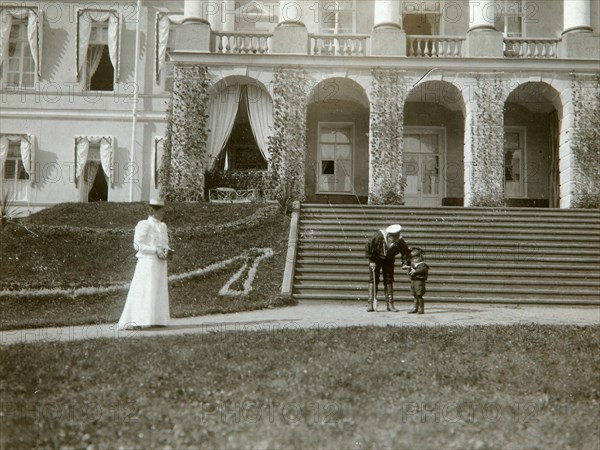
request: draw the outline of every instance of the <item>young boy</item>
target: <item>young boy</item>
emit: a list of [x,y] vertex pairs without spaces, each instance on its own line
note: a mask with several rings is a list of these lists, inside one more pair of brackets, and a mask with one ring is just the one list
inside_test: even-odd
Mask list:
[[410,314],[418,313],[419,314],[424,314],[424,299],[423,297],[426,291],[426,281],[428,277],[429,268],[424,261],[424,253],[422,249],[418,248],[411,248],[410,257],[411,262],[410,266],[405,266],[411,279],[411,292],[415,298],[413,309],[407,312]]

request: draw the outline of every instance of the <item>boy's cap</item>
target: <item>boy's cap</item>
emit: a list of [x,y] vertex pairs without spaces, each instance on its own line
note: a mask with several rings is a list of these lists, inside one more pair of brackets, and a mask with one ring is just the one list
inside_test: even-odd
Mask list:
[[402,228],[401,225],[397,224],[393,224],[395,225],[391,225],[386,228],[386,233],[395,235],[396,234],[400,234]]

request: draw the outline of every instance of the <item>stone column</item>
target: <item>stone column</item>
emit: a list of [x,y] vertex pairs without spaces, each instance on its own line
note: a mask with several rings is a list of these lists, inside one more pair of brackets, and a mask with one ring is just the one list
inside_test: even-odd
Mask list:
[[499,207],[504,205],[504,94],[505,88],[503,81],[492,76],[482,76],[471,82],[465,82],[463,98],[467,99],[466,104],[464,160],[464,207]]
[[374,8],[374,26],[371,35],[371,54],[375,56],[406,56],[406,35],[399,22],[400,16],[400,0],[375,0]]
[[563,0],[564,3],[563,8],[563,33],[582,32],[592,32],[590,10],[590,0]]
[[211,26],[209,22],[203,18],[203,11],[204,3],[200,0],[185,0],[184,7],[184,19],[181,26],[176,34],[173,44],[174,49],[178,50],[201,51],[209,52],[211,48],[212,37],[211,32]]
[[494,0],[469,0],[469,30],[466,37],[466,57],[492,57],[499,58],[503,57],[503,35],[495,29],[495,18],[501,11],[498,10],[498,3]]
[[560,49],[560,58],[583,59],[592,59],[596,60],[600,59],[600,36],[594,34],[591,25],[590,4],[590,0],[564,0],[563,25],[563,31]]
[[273,53],[286,54],[308,54],[309,42],[308,31],[303,22],[304,13],[303,9],[308,7],[304,1],[294,0],[279,0],[279,23],[274,31],[272,39],[272,49]]

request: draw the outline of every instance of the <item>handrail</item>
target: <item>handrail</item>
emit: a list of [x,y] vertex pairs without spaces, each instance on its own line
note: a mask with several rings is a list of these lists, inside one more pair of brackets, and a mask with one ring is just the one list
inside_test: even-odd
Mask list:
[[504,38],[504,56],[508,57],[517,58],[555,59],[558,58],[559,48],[561,40],[557,38]]
[[271,45],[272,33],[252,32],[229,32],[213,31],[214,41],[214,48],[216,53],[235,54],[267,54],[271,53]]
[[458,58],[463,56],[463,44],[466,38],[459,36],[443,36],[421,35],[407,35],[407,56],[412,57],[435,58],[441,57],[445,58],[450,57],[454,57]]
[[309,36],[309,54],[320,56],[365,56],[369,54],[368,45],[370,38],[369,34],[311,34]]

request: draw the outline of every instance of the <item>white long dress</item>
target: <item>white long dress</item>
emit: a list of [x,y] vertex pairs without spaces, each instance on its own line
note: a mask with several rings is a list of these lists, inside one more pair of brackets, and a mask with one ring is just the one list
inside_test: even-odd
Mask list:
[[167,264],[166,260],[159,259],[156,253],[157,248],[162,247],[168,248],[168,235],[166,225],[150,216],[147,220],[140,221],[135,228],[134,247],[137,252],[136,256],[138,260],[123,311],[118,324],[118,329],[126,329],[136,327],[145,327],[155,325],[167,325],[170,319],[168,285]]

